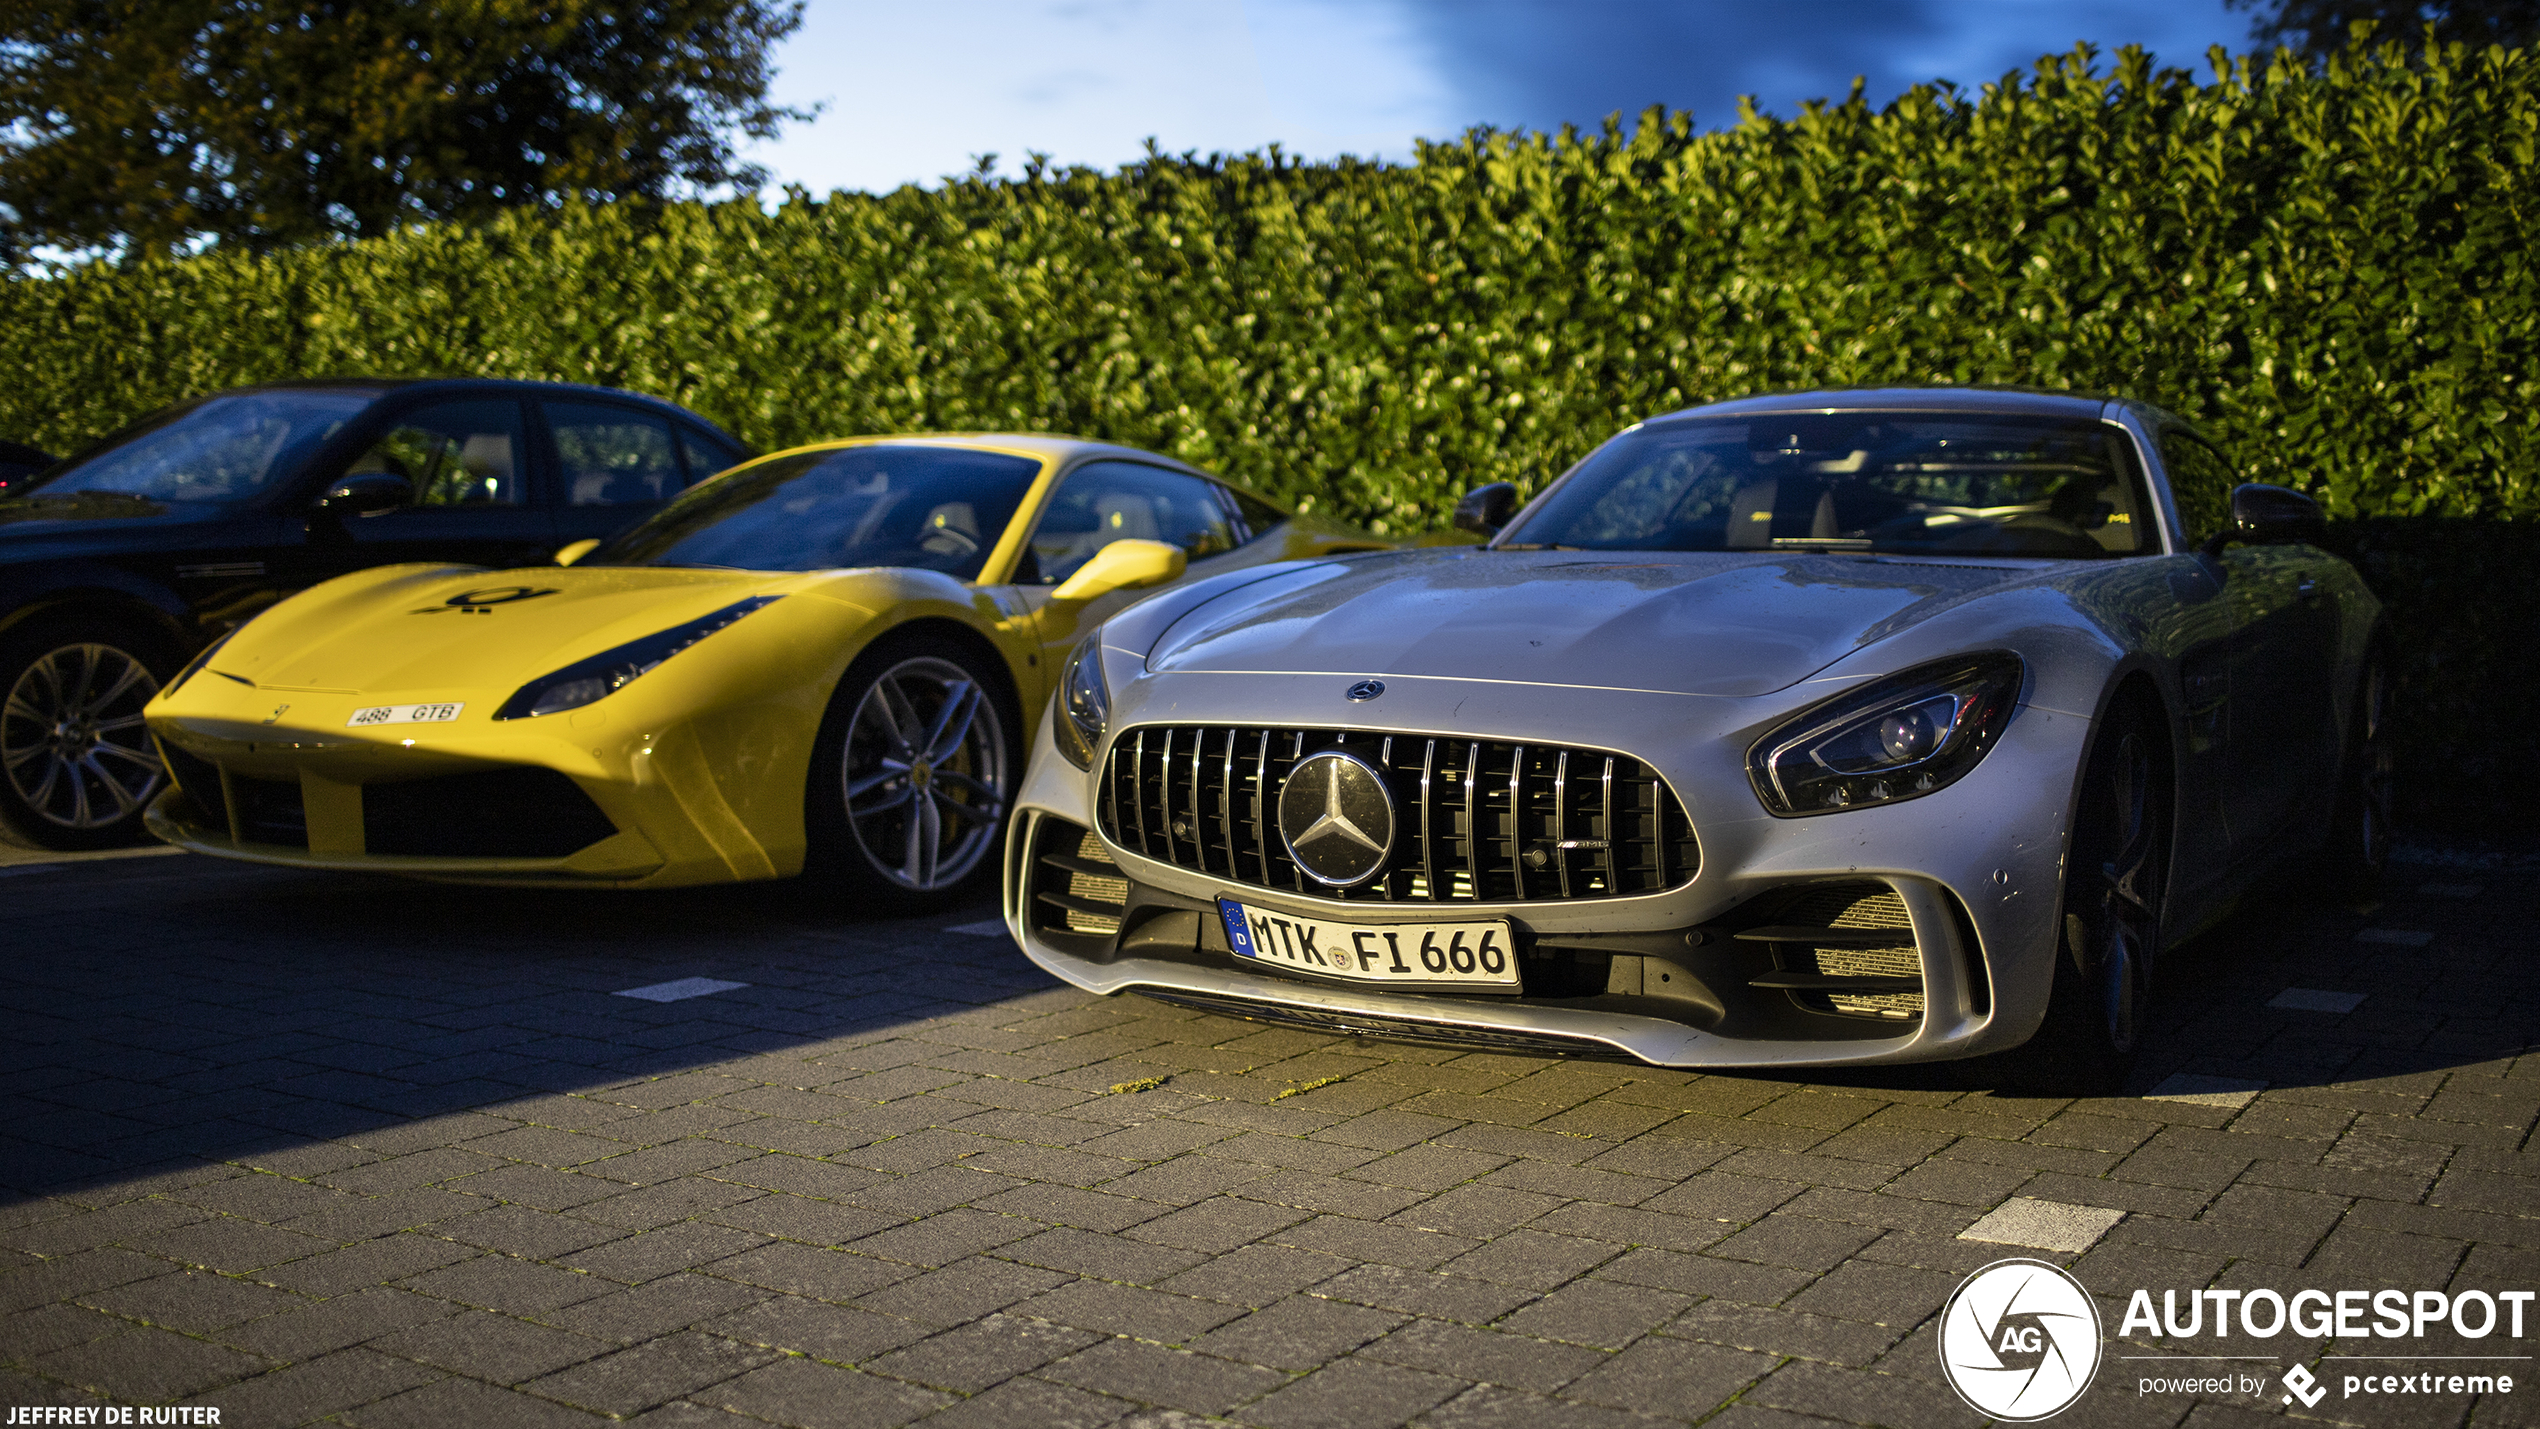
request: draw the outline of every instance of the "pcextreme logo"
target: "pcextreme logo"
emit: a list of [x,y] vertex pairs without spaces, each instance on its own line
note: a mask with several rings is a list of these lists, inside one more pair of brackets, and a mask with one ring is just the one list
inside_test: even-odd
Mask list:
[[1983,1415],[2010,1422],[2039,1421],[2064,1411],[2088,1388],[2100,1364],[2103,1338],[2096,1308],[2077,1280],[2055,1265],[2028,1259],[2007,1259],[1979,1269],[1957,1288],[1945,1309],[1939,1336],[1939,1354],[1945,1378],[1962,1399]]

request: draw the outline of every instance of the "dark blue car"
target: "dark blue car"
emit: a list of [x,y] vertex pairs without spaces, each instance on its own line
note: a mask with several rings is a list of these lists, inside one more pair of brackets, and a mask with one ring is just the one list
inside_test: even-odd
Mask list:
[[687,485],[752,454],[715,424],[669,403],[618,391],[562,384],[466,379],[396,380],[339,379],[275,383],[220,393],[160,411],[49,470],[10,483],[0,500],[0,822],[34,843],[68,850],[133,842],[163,776],[140,714],[151,695],[194,651],[296,590],[359,568],[409,561],[458,562],[500,568],[546,563],[558,546],[623,530]]

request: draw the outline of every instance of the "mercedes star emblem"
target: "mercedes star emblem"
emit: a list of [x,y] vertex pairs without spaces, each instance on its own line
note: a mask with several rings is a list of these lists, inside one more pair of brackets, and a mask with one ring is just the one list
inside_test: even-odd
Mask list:
[[1348,888],[1367,881],[1382,872],[1393,842],[1394,814],[1391,796],[1379,771],[1357,755],[1328,749],[1308,757],[1292,769],[1279,794],[1277,813],[1281,836],[1300,869],[1320,883]]
[[1383,694],[1386,688],[1385,684],[1380,680],[1368,679],[1357,682],[1350,686],[1346,692],[1346,698],[1352,702],[1365,702],[1374,700]]

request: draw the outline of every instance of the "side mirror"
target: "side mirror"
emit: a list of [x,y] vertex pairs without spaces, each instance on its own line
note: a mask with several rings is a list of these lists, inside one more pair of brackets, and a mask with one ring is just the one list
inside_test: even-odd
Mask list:
[[1180,577],[1187,567],[1187,556],[1181,548],[1162,542],[1140,539],[1122,539],[1105,546],[1052,592],[1052,600],[1086,602],[1116,590],[1162,585]]
[[559,549],[552,558],[557,566],[571,566],[602,544],[599,538],[586,538],[569,544]]
[[1495,535],[1508,524],[1519,504],[1519,491],[1511,482],[1495,482],[1471,490],[1460,499],[1453,512],[1452,523],[1455,528],[1480,534],[1486,537]]
[[317,509],[336,515],[372,516],[411,504],[414,495],[412,485],[404,478],[383,472],[365,472],[347,475],[330,486],[316,501]]
[[2209,539],[2205,549],[2212,554],[2233,540],[2262,545],[2319,542],[2325,537],[2325,517],[2316,501],[2304,493],[2273,485],[2245,482],[2234,488],[2230,500],[2230,518],[2227,527]]

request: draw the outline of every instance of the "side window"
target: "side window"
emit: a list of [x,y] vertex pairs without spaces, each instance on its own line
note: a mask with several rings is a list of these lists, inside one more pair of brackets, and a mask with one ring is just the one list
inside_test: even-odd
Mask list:
[[1244,528],[1243,539],[1247,541],[1259,538],[1272,528],[1288,520],[1290,515],[1264,501],[1238,489],[1220,486],[1223,498],[1237,513]]
[[683,426],[679,428],[679,437],[687,468],[687,482],[693,484],[737,464],[742,459],[740,452],[720,439],[694,428]]
[[1103,547],[1120,539],[1160,540],[1182,547],[1194,561],[1233,549],[1239,540],[1214,483],[1188,474],[1128,461],[1095,461],[1078,468],[1066,477],[1034,532],[1028,569],[1036,568],[1041,584],[1056,584],[1065,580]]
[[2228,463],[2211,446],[2180,430],[2171,429],[2163,433],[2159,444],[2181,520],[2191,543],[2201,542],[2222,528],[2228,518],[2230,492],[2237,479]]
[[523,458],[523,414],[519,402],[498,399],[442,403],[408,413],[346,468],[347,475],[380,471],[406,479],[415,491],[413,505],[426,508],[518,506],[527,500]]
[[611,405],[550,401],[545,408],[558,453],[565,502],[575,506],[610,505],[660,502],[681,489],[685,480],[669,422],[650,414]]

